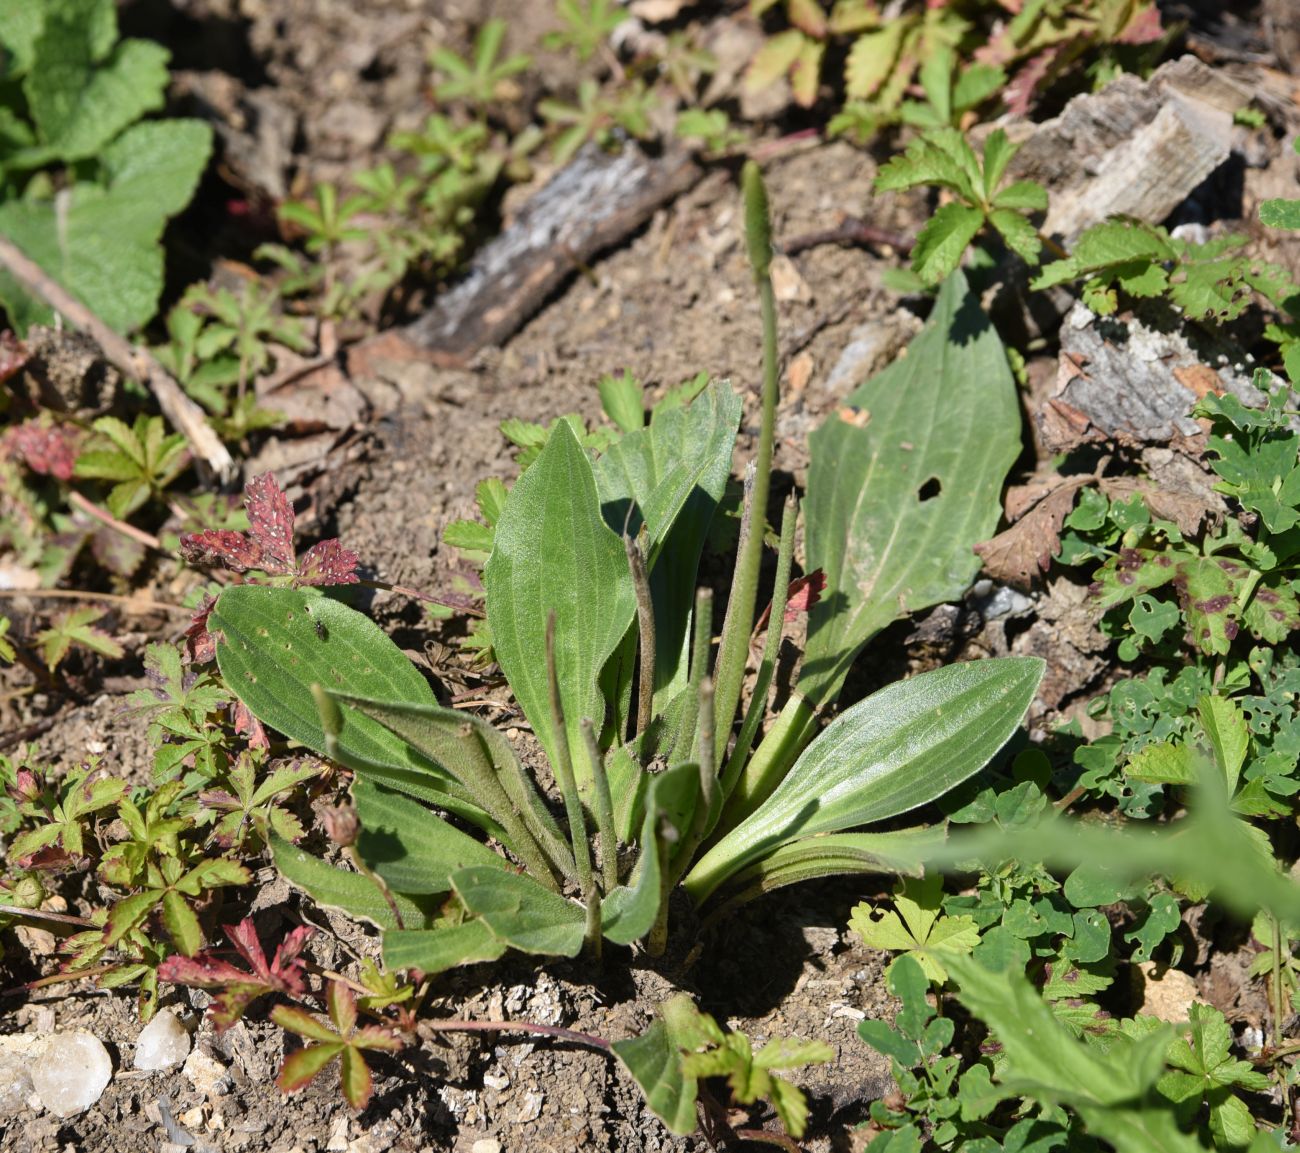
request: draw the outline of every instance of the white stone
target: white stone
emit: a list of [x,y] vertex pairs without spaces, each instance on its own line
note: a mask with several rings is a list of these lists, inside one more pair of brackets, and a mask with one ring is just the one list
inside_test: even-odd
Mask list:
[[45,1108],[60,1117],[70,1117],[84,1112],[100,1099],[112,1076],[112,1062],[106,1049],[96,1037],[84,1030],[51,1035],[42,1053],[32,1063],[31,1075],[34,1088]]
[[501,1147],[500,1142],[494,1139],[489,1138],[485,1139],[476,1140],[471,1147],[471,1153],[501,1153]]
[[190,1052],[191,1041],[188,1033],[176,1016],[170,1010],[161,1010],[141,1031],[135,1044],[134,1068],[144,1071],[155,1071],[167,1068],[184,1061]]
[[219,1096],[228,1092],[231,1086],[230,1076],[225,1066],[201,1048],[195,1048],[184,1062],[183,1074],[193,1087],[207,1097]]
[[33,1090],[30,1072],[31,1057],[34,1049],[40,1042],[40,1038],[30,1034],[0,1035],[0,1119],[11,1117],[23,1111]]

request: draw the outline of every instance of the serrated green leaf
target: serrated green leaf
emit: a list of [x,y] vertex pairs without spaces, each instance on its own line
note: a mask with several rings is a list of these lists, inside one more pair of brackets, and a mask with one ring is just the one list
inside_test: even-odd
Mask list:
[[1003,208],[998,208],[989,213],[988,221],[994,227],[1010,249],[1030,265],[1036,264],[1042,249],[1042,243],[1037,230],[1025,217],[1018,212]]
[[954,202],[941,206],[919,232],[912,254],[912,268],[926,284],[935,285],[953,273],[966,249],[984,223],[984,213],[978,208]]
[[1188,747],[1165,742],[1145,746],[1134,753],[1125,768],[1125,775],[1132,779],[1148,783],[1187,785],[1194,783],[1196,775],[1191,753]]
[[616,376],[603,376],[597,385],[603,410],[608,418],[624,433],[630,433],[645,427],[644,395],[641,384],[629,372]]

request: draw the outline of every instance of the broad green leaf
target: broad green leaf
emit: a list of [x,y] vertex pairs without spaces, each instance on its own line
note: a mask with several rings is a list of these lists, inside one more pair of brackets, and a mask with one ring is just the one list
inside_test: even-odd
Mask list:
[[645,424],[644,394],[641,384],[629,373],[624,373],[619,376],[605,376],[597,383],[603,409],[607,417],[625,434],[641,430]]
[[[635,613],[635,596],[622,541],[602,520],[591,464],[567,422],[557,422],[542,452],[512,488],[496,529],[494,549],[484,569],[487,611],[496,657],[525,715],[553,762],[559,742],[567,739],[578,781],[589,782],[590,772],[580,726],[585,717],[601,726],[606,712],[597,682],[602,668],[624,637]],[[555,613],[555,659],[567,733],[553,732],[548,686],[545,638],[548,614]]]
[[895,910],[878,910],[865,903],[860,904],[852,911],[849,926],[870,947],[907,953],[921,966],[929,980],[941,984],[947,981],[948,975],[943,963],[944,957],[953,953],[970,953],[979,943],[979,931],[973,919],[967,916],[942,916],[940,912],[943,898],[942,876],[932,874],[922,878],[906,880],[895,892]]
[[457,805],[449,791],[467,801],[458,783],[434,765],[418,757],[406,742],[375,721],[345,704],[338,705],[342,723],[335,742],[328,742],[312,691],[313,684],[367,698],[435,705],[431,689],[414,665],[371,619],[310,588],[296,589],[248,585],[227,587],[219,597],[208,622],[217,641],[217,663],[228,686],[260,721],[320,754],[330,756],[358,772],[438,803]]
[[355,848],[365,865],[379,875],[391,890],[411,895],[428,895],[450,892],[452,873],[472,865],[509,869],[507,860],[452,825],[418,801],[375,782],[359,778],[353,784],[352,795],[361,825]]
[[962,274],[957,272],[942,288],[930,319],[903,357],[846,397],[846,405],[811,435],[808,492],[805,502],[807,570],[822,569],[828,578],[825,596],[810,612],[807,649],[799,689],[819,705],[834,700],[855,657],[871,637],[899,617],[961,596],[980,568],[972,546],[994,533],[1001,514],[1001,488],[1009,469],[1021,450],[1019,409],[1016,389],[1001,342],[981,311]]
[[492,961],[501,957],[508,947],[506,942],[494,934],[484,921],[475,919],[459,925],[428,929],[386,930],[383,939],[384,964],[390,969],[418,969],[430,975],[461,965]]
[[1159,742],[1141,748],[1130,757],[1124,771],[1126,776],[1134,780],[1150,783],[1189,785],[1197,778],[1190,748],[1184,745],[1177,745],[1167,742]]
[[916,808],[946,793],[986,765],[1015,731],[1033,699],[1045,666],[1037,658],[1001,658],[949,665],[891,685],[844,711],[816,738],[760,808],[722,838],[689,873],[684,884],[698,903],[732,874],[790,842],[881,821]]
[[162,107],[167,80],[167,51],[156,43],[131,39],[113,45],[117,35],[115,13],[103,0],[42,0],[39,27],[29,45],[31,65],[22,88],[41,143],[28,158],[10,157],[8,163],[29,167],[57,160],[68,162],[98,155],[107,143],[146,113]]
[[[58,201],[14,200],[0,205],[0,231],[117,331],[137,329],[154,316],[163,286],[163,254],[160,242],[167,219],[181,210],[192,196],[211,150],[211,128],[198,121],[177,120],[140,123],[122,134],[102,152],[103,184],[78,182]],[[24,318],[38,319],[49,311],[35,310],[8,274],[0,276],[0,299],[8,310],[17,307]]]
[[663,1006],[663,1017],[657,1020],[641,1035],[611,1044],[611,1051],[636,1082],[650,1108],[672,1132],[681,1135],[693,1134],[697,1125],[696,1117],[697,1079],[684,1074],[682,1067],[682,1050],[691,1047],[679,1028],[680,1002],[686,1002],[694,1013],[694,1006],[687,995],[681,993]]
[[1195,1138],[1179,1131],[1172,1109],[1144,1101],[1163,1069],[1168,1035],[1162,1028],[1139,1040],[1117,1039],[1106,1054],[1075,1038],[1021,973],[1009,970],[994,973],[972,958],[956,956],[948,964],[959,987],[958,998],[989,1026],[1002,1048],[1006,1063],[999,1068],[998,1080],[1015,1091],[1048,1103],[1068,1105],[1078,1112],[1092,1135],[1111,1142],[1120,1153],[1196,1153],[1202,1148]]
[[458,871],[451,879],[455,892],[469,912],[479,917],[506,944],[523,952],[546,955],[575,956],[582,950],[585,926],[585,912],[582,907],[546,889],[526,875],[509,872],[493,866],[477,866]]
[[363,920],[383,929],[397,930],[399,926],[393,912],[394,906],[407,930],[423,929],[430,924],[440,902],[421,898],[417,900],[400,893],[391,893],[393,904],[389,904],[372,880],[358,873],[347,870],[313,855],[273,833],[269,842],[277,869],[294,886],[304,891],[319,905],[341,911],[351,917]]
[[662,713],[669,699],[685,685],[693,601],[704,543],[730,474],[734,445],[742,409],[741,399],[727,383],[713,383],[686,408],[656,409],[649,426],[627,434],[598,459],[594,467],[605,522],[616,532],[636,536],[644,524],[646,535],[645,549],[656,621],[655,712]]
[[912,268],[927,285],[936,285],[956,270],[966,249],[985,222],[984,213],[978,208],[957,202],[952,202],[938,208],[918,234],[912,256]]

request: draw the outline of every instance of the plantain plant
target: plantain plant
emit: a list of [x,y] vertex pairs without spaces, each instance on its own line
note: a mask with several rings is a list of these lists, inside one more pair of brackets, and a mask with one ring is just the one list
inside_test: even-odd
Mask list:
[[1018,728],[1044,667],[1036,658],[993,659],[944,667],[886,687],[818,727],[862,645],[894,618],[961,593],[979,564],[969,547],[995,527],[1000,487],[1019,445],[1016,396],[1001,346],[958,272],[943,288],[933,317],[900,366],[869,382],[814,435],[806,551],[832,578],[826,599],[812,610],[803,687],[775,718],[767,706],[786,614],[798,508],[793,498],[782,509],[775,585],[757,681],[745,702],[742,690],[756,619],[779,384],[768,206],[755,165],[743,174],[748,246],[763,314],[764,370],[758,449],[746,472],[743,515],[720,636],[714,644],[712,595],[696,589],[704,544],[727,483],[743,404],[724,382],[637,421],[620,392],[620,428],[599,451],[584,447],[571,421],[557,421],[495,515],[483,580],[493,653],[545,758],[545,772],[527,769],[506,737],[478,717],[440,706],[422,674],[372,621],[315,587],[228,586],[208,618],[227,686],[265,724],[350,768],[359,830],[349,850],[360,872],[342,871],[271,834],[277,867],[316,899],[381,926],[387,965],[432,972],[517,951],[566,956],[639,941],[654,954],[667,944],[669,897],[678,887],[713,914],[778,886],[829,874],[890,870],[936,830],[862,831],[925,805],[983,768]]

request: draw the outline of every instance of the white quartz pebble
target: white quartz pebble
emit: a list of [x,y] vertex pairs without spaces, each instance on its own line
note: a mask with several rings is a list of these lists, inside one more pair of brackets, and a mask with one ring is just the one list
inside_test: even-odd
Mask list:
[[103,1044],[90,1033],[83,1031],[54,1034],[49,1038],[44,1050],[33,1063],[30,1070],[33,1086],[42,1104],[49,1111],[61,1117],[69,1117],[84,1112],[99,1100],[112,1077],[112,1062]]
[[136,1041],[134,1063],[136,1070],[153,1071],[164,1069],[183,1062],[189,1054],[191,1042],[189,1034],[174,1014],[168,1010],[162,1010],[142,1029]]

